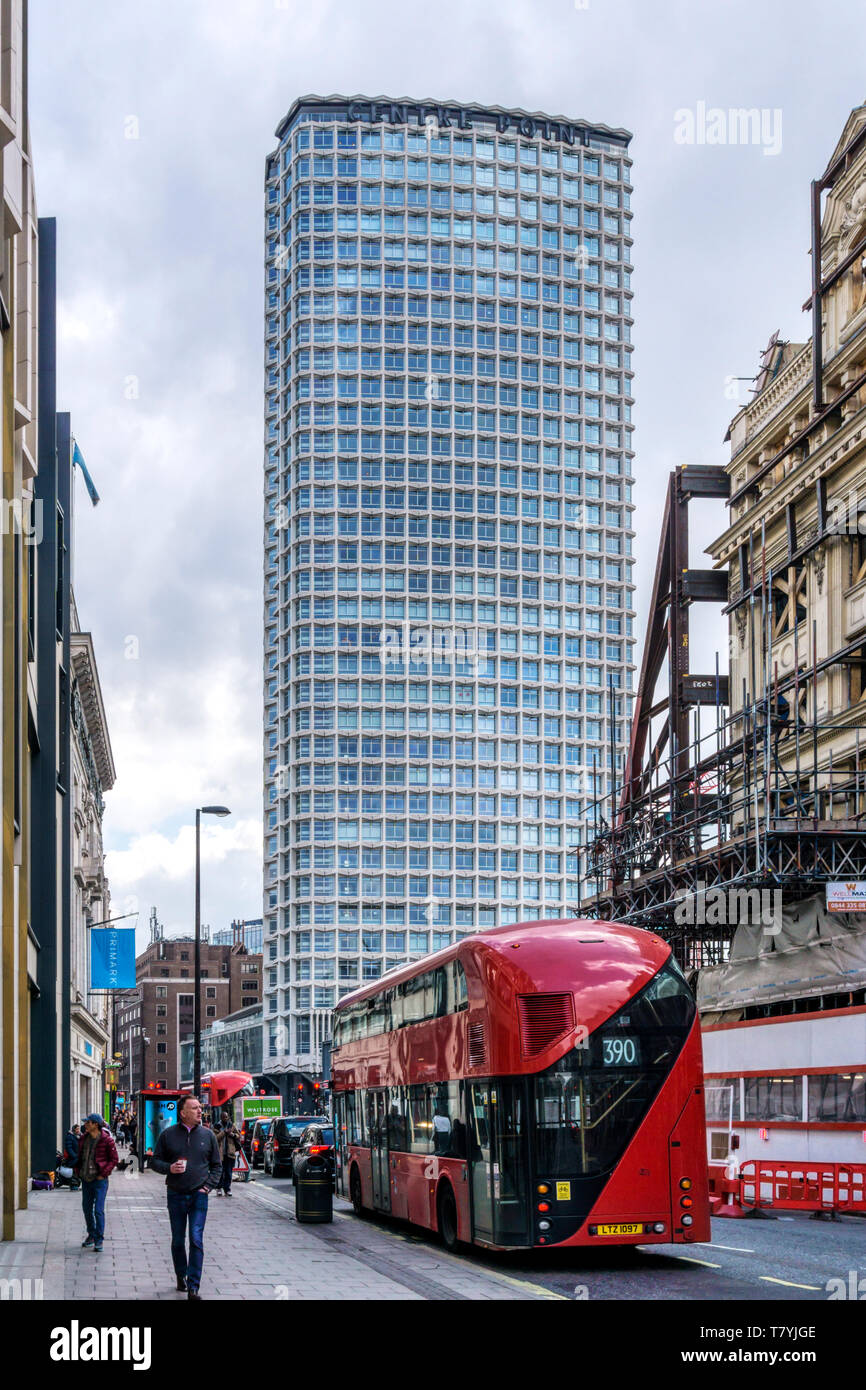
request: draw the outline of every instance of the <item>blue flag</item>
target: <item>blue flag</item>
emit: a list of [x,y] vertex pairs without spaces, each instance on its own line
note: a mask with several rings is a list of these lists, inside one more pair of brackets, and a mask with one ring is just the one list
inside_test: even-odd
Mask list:
[[135,928],[119,929],[115,927],[92,928],[90,933],[91,951],[91,990],[135,988],[136,983],[135,944]]
[[99,502],[100,498],[88,470],[84,459],[77,442],[73,441],[73,465],[77,465],[81,470],[87,490],[93,505],[96,506]]

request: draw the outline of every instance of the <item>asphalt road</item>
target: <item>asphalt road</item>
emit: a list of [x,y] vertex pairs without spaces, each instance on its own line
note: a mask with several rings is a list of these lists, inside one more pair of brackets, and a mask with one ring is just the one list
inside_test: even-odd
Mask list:
[[[513,1282],[555,1298],[602,1300],[654,1299],[691,1301],[758,1300],[828,1301],[832,1293],[849,1292],[862,1279],[861,1295],[866,1293],[866,1220],[854,1217],[817,1221],[800,1214],[771,1218],[713,1219],[711,1243],[682,1246],[667,1245],[598,1250],[540,1251],[499,1254],[468,1248],[448,1257],[432,1236],[402,1222],[380,1217],[357,1220],[347,1201],[335,1198],[335,1222],[342,1242],[349,1250],[355,1241],[361,1249],[371,1224],[393,1242],[395,1260],[405,1243],[436,1244],[447,1267],[488,1269]],[[294,1191],[290,1178],[266,1178],[260,1170],[253,1175],[260,1193],[271,1201],[294,1209]]]

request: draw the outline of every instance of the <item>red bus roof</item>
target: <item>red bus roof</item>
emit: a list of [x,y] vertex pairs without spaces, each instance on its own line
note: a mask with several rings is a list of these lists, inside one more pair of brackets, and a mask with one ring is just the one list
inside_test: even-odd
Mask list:
[[653,933],[624,924],[585,919],[547,919],[509,925],[478,932],[449,947],[381,976],[377,981],[340,999],[337,1011],[453,960],[470,961],[489,986],[495,980],[509,992],[527,994],[573,990],[579,1019],[592,1030],[624,1004],[655,975],[671,954],[670,947]]
[[[337,1016],[359,1003],[456,959],[464,969],[468,1008],[339,1042],[331,1053],[334,1090],[395,1084],[413,1084],[459,1076],[520,1074],[544,1070],[612,1017],[649,983],[671,956],[671,948],[653,933],[622,924],[583,919],[552,919],[509,925],[475,934],[446,949],[386,975],[339,1001]],[[530,1003],[532,996],[541,996],[537,1008]]]
[[[241,1095],[254,1095],[253,1075],[239,1071],[206,1072],[202,1078],[202,1091],[207,1093],[207,1103],[216,1108]],[[186,1083],[182,1089],[187,1094],[192,1091],[192,1083]]]

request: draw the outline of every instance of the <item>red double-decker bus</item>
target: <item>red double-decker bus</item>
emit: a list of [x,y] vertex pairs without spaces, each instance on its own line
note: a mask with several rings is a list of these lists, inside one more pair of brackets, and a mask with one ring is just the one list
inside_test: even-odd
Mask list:
[[705,1241],[710,1235],[700,1031],[694,998],[667,944],[650,933],[624,925],[584,920],[530,922],[481,932],[344,998],[335,1010],[332,1063],[339,1189],[349,1194],[355,1210],[389,1213],[439,1233],[448,1248],[465,1241],[492,1248]]

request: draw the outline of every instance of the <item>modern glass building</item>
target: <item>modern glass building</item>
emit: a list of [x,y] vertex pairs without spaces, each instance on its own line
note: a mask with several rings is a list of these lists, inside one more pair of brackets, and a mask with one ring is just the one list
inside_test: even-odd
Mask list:
[[578,911],[588,802],[607,791],[621,761],[633,670],[630,165],[628,132],[525,112],[377,98],[308,97],[297,100],[277,129],[278,146],[266,161],[264,717],[264,1053],[266,1066],[316,1070],[336,999],[367,980],[482,927]]
[[250,953],[263,954],[263,919],[250,919],[241,921],[235,920],[230,927],[210,931],[210,943],[214,945],[234,945],[239,938]]

